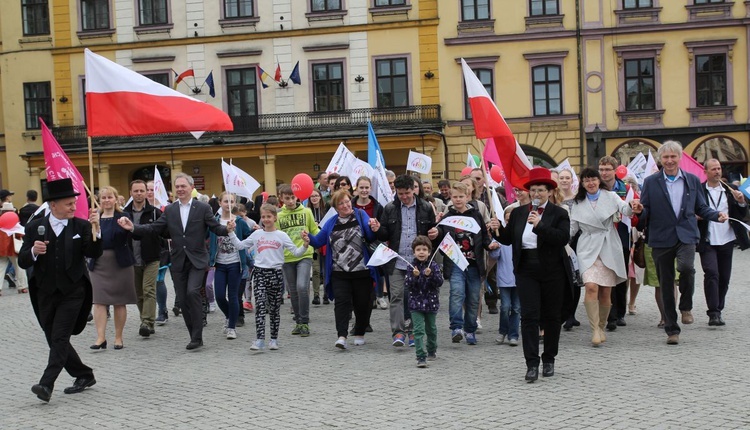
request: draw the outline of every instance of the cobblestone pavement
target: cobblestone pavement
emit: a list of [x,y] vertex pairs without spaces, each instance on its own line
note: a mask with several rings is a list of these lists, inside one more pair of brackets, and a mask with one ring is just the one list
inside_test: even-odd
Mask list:
[[[447,313],[447,283],[442,292],[442,308],[439,318],[439,358],[426,369],[416,368],[414,349],[391,347],[387,310],[373,310],[373,333],[366,335],[367,344],[341,351],[334,348],[333,305],[311,306],[311,337],[293,337],[289,301],[282,307],[281,350],[255,353],[248,350],[254,334],[253,314],[249,314],[247,326],[238,329],[238,340],[226,340],[221,333],[223,319],[219,310],[211,315],[204,333],[205,347],[195,352],[184,350],[189,339],[181,318],[172,317],[149,340],[138,337],[137,309],[130,305],[123,350],[92,351],[87,347],[96,340],[93,325],[72,340],[84,362],[94,368],[98,384],[80,394],[66,395],[61,392],[73,379],[63,372],[48,405],[40,401],[29,391],[44,369],[48,350],[27,297],[6,288],[0,298],[0,429],[75,429],[300,428],[440,428],[649,429],[750,428],[750,368],[746,367],[750,333],[748,283],[750,276],[750,252],[735,252],[734,273],[725,313],[726,327],[708,328],[699,261],[696,257],[695,325],[683,326],[680,346],[667,346],[664,331],[656,327],[659,318],[651,287],[643,287],[638,298],[638,315],[626,317],[628,325],[608,335],[607,344],[593,349],[582,306],[577,311],[583,326],[563,334],[554,377],[526,384],[522,348],[495,344],[498,316],[485,313],[477,347],[450,342]],[[111,321],[107,331],[110,346],[114,339]]]

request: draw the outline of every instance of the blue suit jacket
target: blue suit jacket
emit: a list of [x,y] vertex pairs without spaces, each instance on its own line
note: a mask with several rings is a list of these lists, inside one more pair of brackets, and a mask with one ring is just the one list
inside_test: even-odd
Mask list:
[[653,248],[669,248],[679,243],[688,244],[697,244],[700,238],[696,216],[717,222],[719,213],[708,206],[701,190],[700,181],[695,175],[682,171],[685,182],[681,208],[677,216],[675,216],[668,193],[663,169],[645,179],[641,196],[641,202],[645,208],[639,218],[639,229],[645,224],[648,230],[647,235],[647,244]]

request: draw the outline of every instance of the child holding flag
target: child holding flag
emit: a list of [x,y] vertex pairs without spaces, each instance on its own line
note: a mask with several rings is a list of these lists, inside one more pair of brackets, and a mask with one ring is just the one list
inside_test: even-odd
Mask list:
[[[430,259],[432,244],[428,237],[419,235],[412,243],[412,249],[415,257],[412,263],[415,269],[406,271],[405,284],[410,293],[408,303],[411,314],[416,349],[417,367],[427,367],[426,359],[431,361],[436,359],[437,337],[436,317],[439,309],[439,289],[444,279],[438,264]],[[426,346],[424,339],[426,333]]]
[[[459,252],[455,252],[457,259],[447,253],[449,259],[445,260],[445,276],[450,280],[450,290],[449,313],[452,342],[459,343],[465,337],[468,345],[476,345],[477,316],[481,286],[480,280],[485,276],[486,269],[485,265],[484,250],[490,250],[498,248],[499,244],[492,241],[480,213],[475,208],[468,204],[470,193],[467,185],[459,182],[452,184],[451,194],[452,207],[449,208],[439,225],[440,237],[452,242],[451,247],[457,247]],[[462,223],[471,224],[479,226],[476,233],[454,226]],[[491,230],[497,228],[501,225],[496,218],[492,218],[488,226]],[[469,218],[464,221],[457,223],[449,221],[451,217],[460,217]],[[459,260],[467,263],[458,265]],[[441,249],[445,244],[441,243]]]

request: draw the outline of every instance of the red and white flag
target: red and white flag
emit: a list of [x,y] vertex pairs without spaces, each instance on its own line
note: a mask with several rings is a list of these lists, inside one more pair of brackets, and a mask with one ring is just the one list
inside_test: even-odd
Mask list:
[[233,123],[225,112],[206,103],[180,93],[90,51],[85,48],[85,66],[87,117],[88,136],[132,136],[165,133],[200,131],[233,131]]
[[474,125],[476,137],[480,139],[488,139],[487,145],[494,144],[506,177],[512,186],[521,187],[528,179],[531,164],[510,130],[502,115],[482,84],[463,59],[461,59],[462,69]]
[[80,194],[76,199],[76,208],[75,217],[87,220],[89,219],[89,205],[86,197],[86,193],[83,179],[80,173],[70,160],[48,128],[41,118],[39,119],[42,129],[42,140],[46,171],[46,175],[47,181],[53,181],[68,178],[72,179],[72,184],[75,191]]

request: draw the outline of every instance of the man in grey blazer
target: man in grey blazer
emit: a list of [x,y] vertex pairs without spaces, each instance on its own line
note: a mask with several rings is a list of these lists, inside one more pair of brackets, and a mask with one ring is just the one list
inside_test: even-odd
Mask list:
[[634,208],[635,213],[642,209],[638,222],[640,227],[646,222],[648,244],[652,249],[652,254],[658,275],[665,316],[665,331],[668,336],[667,344],[674,345],[679,343],[680,328],[678,324],[674,291],[675,269],[675,260],[680,275],[679,280],[680,299],[679,304],[683,324],[690,324],[694,321],[691,312],[695,273],[694,265],[695,249],[700,237],[696,215],[707,220],[722,222],[727,221],[727,214],[715,211],[708,206],[701,188],[700,180],[695,176],[680,169],[680,161],[682,154],[682,146],[676,141],[666,141],[658,150],[658,156],[661,162],[663,169],[645,179],[640,202],[643,208]]
[[228,235],[227,229],[216,220],[209,205],[192,199],[191,194],[194,187],[193,177],[180,172],[174,179],[174,188],[178,200],[166,207],[161,217],[151,224],[134,226],[128,217],[120,218],[119,222],[122,227],[133,232],[135,237],[152,233],[165,235],[172,239],[171,262],[170,270],[178,300],[181,305],[184,319],[191,339],[186,349],[192,350],[203,346],[202,335],[203,328],[202,317],[201,295],[200,291],[209,260],[205,242],[207,229],[219,236]]

